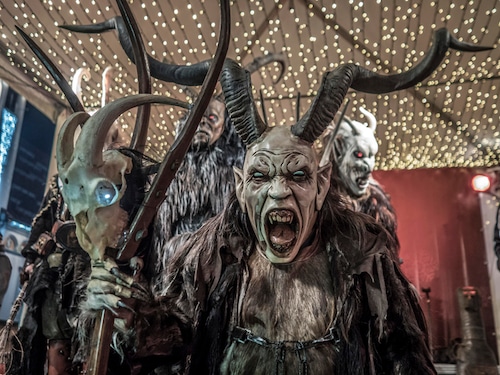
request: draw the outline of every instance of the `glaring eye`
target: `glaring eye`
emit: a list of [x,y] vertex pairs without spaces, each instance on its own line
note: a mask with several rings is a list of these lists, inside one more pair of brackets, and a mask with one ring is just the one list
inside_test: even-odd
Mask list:
[[364,153],[362,151],[356,150],[358,151],[354,151],[354,156],[357,158],[362,158],[364,157]]
[[306,177],[306,175],[305,171],[301,170],[300,170],[293,172],[293,177],[294,181],[304,181]]
[[264,174],[260,172],[254,172],[252,175],[253,178],[255,178],[259,179],[264,177]]
[[217,123],[219,119],[217,115],[213,114],[210,114],[208,117],[209,121],[213,123]]
[[95,191],[95,195],[96,201],[100,207],[105,207],[111,205],[115,202],[118,196],[118,190],[116,186],[110,182],[105,180],[103,180],[98,183]]

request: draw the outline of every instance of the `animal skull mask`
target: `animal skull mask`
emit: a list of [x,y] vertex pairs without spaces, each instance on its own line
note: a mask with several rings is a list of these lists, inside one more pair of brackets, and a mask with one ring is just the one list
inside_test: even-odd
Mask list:
[[[151,103],[172,104],[171,99],[159,96],[144,94],[140,94],[116,100],[100,109],[92,116],[84,112],[78,112],[69,117],[60,131],[57,144],[57,156],[59,175],[63,185],[62,194],[67,205],[76,222],[78,239],[82,248],[86,250],[94,261],[103,261],[106,247],[117,247],[120,240],[126,233],[129,220],[128,214],[120,205],[120,201],[124,195],[127,188],[126,176],[131,170],[133,161],[118,150],[110,150],[102,151],[107,134],[115,119],[122,113],[136,106]],[[76,128],[83,124],[82,130],[73,147],[73,141]]]

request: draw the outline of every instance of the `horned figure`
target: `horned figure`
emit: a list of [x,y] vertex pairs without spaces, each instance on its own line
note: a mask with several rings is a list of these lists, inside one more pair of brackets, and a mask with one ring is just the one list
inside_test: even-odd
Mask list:
[[[188,104],[165,97],[149,94],[150,88],[149,70],[143,44],[137,29],[131,24],[128,30],[134,43],[134,57],[138,67],[139,83],[139,94],[119,99],[107,104],[92,115],[84,111],[83,106],[57,69],[38,46],[18,27],[20,33],[51,73],[66,95],[75,113],[66,120],[58,136],[56,153],[59,173],[63,186],[62,194],[76,223],[78,240],[81,246],[90,256],[92,263],[92,273],[98,273],[105,268],[115,273],[118,269],[113,259],[115,254],[120,261],[129,261],[146,233],[152,217],[164,197],[164,192],[179,165],[214,89],[229,43],[228,1],[221,1],[221,40],[217,47],[216,55],[203,84],[202,91],[188,119],[185,127],[160,166],[156,170],[156,176],[151,185],[151,189],[146,191],[147,183],[141,163],[135,164],[135,150],[142,148],[147,130],[148,116],[138,115],[137,125],[132,136],[130,151],[116,150],[102,150],[106,135],[116,119],[124,112],[134,107],[147,108],[151,104],[168,104],[188,108]],[[99,338],[94,335],[95,343],[87,371],[92,374],[105,372],[109,350],[110,316],[105,311],[96,327]],[[118,5],[123,18],[128,19],[131,13],[125,1],[118,0]],[[130,286],[135,285],[136,279],[121,273],[121,282]],[[74,144],[73,140],[78,126],[83,129]],[[141,265],[140,261],[134,263],[136,273]],[[124,306],[115,300],[114,306]]]
[[365,213],[373,217],[385,227],[395,240],[394,256],[398,257],[399,249],[399,240],[397,234],[397,223],[395,211],[387,194],[377,181],[372,178],[372,174],[375,164],[375,158],[378,151],[378,144],[376,138],[376,130],[377,122],[375,116],[360,106],[359,111],[367,118],[367,123],[362,123],[345,116],[341,116],[336,125],[333,121],[328,127],[323,138],[323,151],[320,164],[332,163],[332,184],[336,186],[344,197],[346,202],[353,210]]
[[[165,332],[166,362],[176,353],[185,356],[185,374],[234,374],[255,373],[374,374],[383,373],[406,374],[435,374],[427,342],[424,317],[412,286],[400,272],[398,264],[388,252],[392,241],[374,220],[346,208],[340,201],[337,190],[330,187],[331,164],[320,166],[312,145],[334,117],[349,88],[371,93],[382,93],[411,87],[429,75],[440,63],[449,47],[476,52],[485,48],[459,42],[443,29],[436,32],[433,45],[424,60],[412,69],[400,74],[382,76],[354,64],[345,64],[325,74],[320,89],[307,113],[295,125],[269,128],[260,116],[252,96],[250,73],[233,60],[226,59],[220,79],[230,117],[247,150],[243,169],[235,169],[236,190],[223,211],[193,234],[175,237],[172,241],[179,247],[168,269],[157,276],[166,280],[156,302],[143,301],[136,311],[136,323],[147,321],[148,325],[135,325],[136,345],[132,353],[145,355],[142,345]],[[150,64],[152,76],[183,85],[200,85],[211,62],[207,61],[189,66],[161,65]],[[124,298],[134,291],[111,283],[104,276],[94,275],[93,282],[109,291],[109,295],[96,294],[92,297],[103,302]]]
[[[219,94],[213,96],[193,138],[191,145],[180,167],[167,192],[166,197],[155,218],[153,252],[149,264],[157,270],[163,269],[175,251],[174,247],[166,249],[165,245],[172,236],[187,232],[194,232],[208,219],[214,216],[222,210],[229,196],[234,190],[234,181],[233,166],[241,167],[245,150],[235,131],[227,113],[223,96]],[[120,15],[104,22],[88,25],[62,25],[61,27],[75,32],[96,33],[116,30],[120,42],[130,58],[134,61],[132,44],[124,20]],[[275,82],[279,81],[283,75],[285,63],[283,53],[269,53],[255,59],[244,67],[252,74],[263,67],[276,61],[280,67],[280,73]],[[193,99],[198,95],[191,86],[186,86],[182,90]],[[148,55],[149,63],[158,68],[166,65]],[[184,126],[186,117],[180,119],[176,125],[177,132]]]
[[358,108],[364,114],[369,123],[362,123],[344,116],[338,125],[338,130],[334,127],[330,131],[330,135],[326,137],[323,155],[321,161],[321,165],[331,162],[337,165],[339,177],[344,183],[347,191],[349,195],[355,198],[361,197],[367,190],[373,169],[375,165],[375,157],[378,151],[378,145],[375,135],[376,125],[377,125],[375,117],[363,107]]
[[462,341],[459,346],[457,352],[457,374],[462,375],[478,375],[480,374],[489,375],[498,374],[497,363],[494,352],[487,343],[481,311],[482,306],[479,291],[473,287],[468,286],[457,289],[457,295],[461,319],[462,335]]

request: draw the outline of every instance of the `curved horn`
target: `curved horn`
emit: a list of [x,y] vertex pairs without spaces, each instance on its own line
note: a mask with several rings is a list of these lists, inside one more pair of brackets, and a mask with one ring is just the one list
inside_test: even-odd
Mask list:
[[85,126],[82,127],[82,131],[76,142],[74,150],[74,156],[87,163],[88,166],[94,167],[98,167],[102,165],[102,150],[104,146],[106,135],[115,120],[126,111],[141,105],[154,103],[159,104],[166,104],[179,106],[185,108],[189,108],[188,104],[171,98],[157,95],[147,94],[138,94],[127,97],[119,98],[100,109],[91,117],[86,121]]
[[377,94],[400,90],[413,86],[427,77],[438,67],[450,47],[460,51],[481,51],[491,49],[491,47],[485,47],[457,41],[445,28],[435,31],[433,38],[433,44],[422,61],[413,68],[403,73],[384,76],[376,73],[354,64],[345,64],[324,75],[321,86],[311,106],[305,115],[292,128],[292,133],[311,143],[317,139],[332,120],[349,88],[364,92]]
[[261,106],[262,107],[262,111],[264,119],[264,123],[268,126],[267,114],[266,114],[264,98],[263,91],[261,90],[259,90]]
[[359,107],[360,112],[365,116],[368,122],[368,128],[372,130],[375,134],[377,123],[375,116],[363,107]]
[[56,66],[32,39],[21,29],[17,26],[15,26],[17,30],[23,38],[27,43],[30,48],[42,63],[47,69],[59,87],[66,97],[71,107],[74,112],[85,112],[85,108],[78,97],[73,91],[71,87],[62,74]]
[[66,119],[59,132],[57,141],[56,150],[56,157],[59,171],[64,171],[65,167],[71,160],[73,154],[74,148],[74,140],[76,129],[87,121],[90,116],[87,112],[76,112]]
[[[151,76],[166,82],[172,82],[186,86],[197,86],[201,85],[212,61],[213,60],[207,60],[187,66],[163,62],[157,60],[149,54],[145,54],[150,70]],[[133,44],[127,30],[127,20],[119,16],[116,16],[103,22],[90,25],[61,25],[60,27],[74,32],[87,33],[100,33],[112,30],[116,30],[121,46],[131,61],[136,63],[136,59],[133,51]],[[266,55],[255,59],[245,67],[252,73],[266,65],[275,62],[279,63],[281,67],[280,75],[274,83],[277,83],[283,77],[285,69],[285,56],[281,53],[270,53]]]
[[101,107],[104,107],[108,102],[108,97],[111,84],[113,68],[111,66],[107,66],[109,67],[106,67],[102,75],[102,88],[101,103]]
[[82,101],[82,90],[81,86],[82,80],[84,77],[86,80],[90,80],[91,78],[90,70],[87,68],[80,68],[79,67],[73,76],[71,87],[73,92],[76,94],[80,101],[81,103]]
[[[133,59],[137,69],[139,88],[139,94],[151,94],[151,80],[149,68],[148,59],[140,33],[139,28],[135,20],[127,2],[123,0],[118,0],[117,4],[124,21],[126,34],[131,42]],[[143,105],[138,108],[136,116],[136,121],[133,133],[131,139],[130,147],[139,151],[143,151],[146,144],[150,112],[150,105]]]
[[[211,60],[207,60],[199,63],[187,66],[182,66],[160,62],[148,54],[146,54],[147,61],[149,65],[151,75],[156,78],[168,82],[174,82],[181,85],[192,86],[198,86],[202,84],[210,65]],[[132,62],[136,63],[133,51],[133,46],[128,34],[126,25],[122,17],[117,16],[100,23],[89,25],[63,25],[59,27],[75,32],[90,33],[99,33],[112,30],[116,30],[118,35],[119,40],[122,47]]]
[[259,115],[254,101],[252,95],[250,73],[242,68],[238,63],[230,59],[226,59],[220,79],[226,102],[226,107],[237,132],[244,144],[248,145],[255,141],[268,128]]
[[285,56],[281,53],[269,53],[265,55],[255,58],[251,63],[247,64],[244,68],[252,74],[256,71],[269,64],[275,62],[279,63],[280,67],[280,73],[277,79],[273,83],[275,84],[279,82],[283,76],[285,71]]

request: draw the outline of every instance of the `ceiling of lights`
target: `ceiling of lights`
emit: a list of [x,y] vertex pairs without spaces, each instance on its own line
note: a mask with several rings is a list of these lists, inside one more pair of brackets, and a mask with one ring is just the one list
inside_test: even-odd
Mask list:
[[[277,125],[294,123],[297,113],[304,114],[320,85],[322,75],[342,63],[352,62],[383,74],[397,73],[408,69],[420,61],[430,46],[434,30],[445,27],[459,40],[494,47],[491,51],[471,53],[450,50],[442,64],[429,78],[414,88],[383,95],[367,94],[351,91],[346,95],[350,100],[347,115],[365,122],[357,107],[364,106],[378,118],[377,134],[380,146],[376,168],[381,170],[450,167],[496,167],[500,159],[499,103],[500,37],[500,0],[438,1],[416,0],[259,0],[233,0],[231,4],[231,39],[228,56],[245,65],[261,55],[280,52],[285,55],[286,69],[283,79],[277,84],[273,83],[280,71],[278,63],[270,64],[252,75],[257,102],[262,91],[268,123]],[[99,107],[101,102],[101,74],[107,66],[113,66],[113,83],[109,94],[110,100],[137,92],[136,70],[122,50],[114,32],[90,35],[72,33],[57,26],[64,24],[87,24],[100,22],[120,14],[114,0],[15,0],[0,2],[0,53],[4,62],[0,70],[0,78],[45,98],[57,108],[68,107],[64,97],[46,70],[35,57],[15,28],[19,26],[37,42],[52,59],[69,81],[79,67],[89,67],[92,79],[82,82],[82,100],[88,109]],[[180,64],[189,64],[208,59],[214,54],[219,32],[219,10],[217,0],[142,0],[128,0],[142,33],[147,51],[157,59]],[[174,125],[181,111],[174,107],[157,106],[152,109],[147,154],[158,159],[164,155],[175,136]],[[188,100],[181,87],[152,79],[155,93]],[[134,110],[119,118],[125,133],[129,135],[134,123]]]

